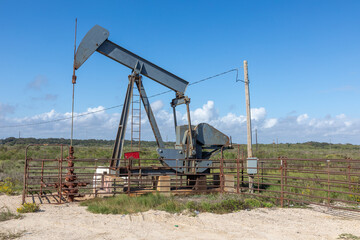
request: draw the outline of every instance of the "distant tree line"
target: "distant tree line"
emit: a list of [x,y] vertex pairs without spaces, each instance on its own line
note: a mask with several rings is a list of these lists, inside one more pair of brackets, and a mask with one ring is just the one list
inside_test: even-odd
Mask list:
[[[39,144],[61,144],[70,145],[70,139],[58,138],[22,138],[8,137],[10,138],[0,139],[0,144],[5,145],[13,146],[14,145],[18,145]],[[114,144],[114,140],[91,139],[82,140],[78,139],[74,139],[73,141],[73,145],[76,146],[113,146]],[[141,141],[141,146],[144,147],[154,147],[156,146],[156,142],[154,141]],[[130,140],[125,140],[125,146],[130,145]],[[174,143],[175,142],[169,142],[165,144],[173,147]],[[134,143],[137,144],[137,142]]]
[[[10,138],[0,139],[0,145],[7,145],[11,146],[16,145],[41,144],[61,144],[70,145],[70,139],[58,138],[22,138],[8,137]],[[314,148],[338,148],[344,146],[356,146],[349,143],[345,144],[337,144],[322,142],[308,141],[308,142],[292,144],[288,143],[283,143],[278,145],[286,144],[289,148],[291,145],[296,146],[306,146]],[[114,140],[92,139],[81,140],[79,139],[73,139],[73,146],[114,146]],[[155,141],[141,141],[141,147],[156,147],[157,145]],[[166,142],[165,145],[168,146],[174,146],[174,142]],[[125,140],[125,146],[130,145],[130,140]],[[263,145],[268,145],[266,144],[260,144]],[[137,142],[134,143],[137,144]]]

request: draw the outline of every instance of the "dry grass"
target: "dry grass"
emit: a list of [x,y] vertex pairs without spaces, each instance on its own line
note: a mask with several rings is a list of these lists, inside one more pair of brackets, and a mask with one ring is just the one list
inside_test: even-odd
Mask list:
[[7,208],[4,209],[6,210],[0,211],[0,222],[9,220],[14,219],[18,219],[22,218],[22,215],[17,214],[13,213]]

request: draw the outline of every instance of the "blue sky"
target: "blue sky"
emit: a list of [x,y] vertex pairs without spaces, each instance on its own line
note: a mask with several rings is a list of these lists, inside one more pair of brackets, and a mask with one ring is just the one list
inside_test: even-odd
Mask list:
[[[239,68],[239,77],[243,79],[242,61],[248,59],[254,126],[259,132],[259,140],[266,143],[278,138],[280,142],[327,141],[360,144],[360,112],[357,108],[360,101],[360,32],[360,1],[106,1],[0,1],[0,21],[3,34],[0,40],[0,127],[51,120],[66,116],[71,110],[71,81],[73,57],[74,21],[78,17],[78,44],[89,29],[97,23],[110,31],[110,40],[149,60],[186,80],[191,82],[235,68]],[[191,98],[194,122],[207,121],[233,137],[237,142],[245,142],[246,134],[244,126],[245,104],[244,87],[241,82],[235,82],[235,72],[189,87],[186,94]],[[95,53],[77,72],[76,98],[75,107],[77,114],[122,104],[126,88],[129,69],[99,54]],[[75,122],[75,138],[114,138],[120,109],[116,108]],[[34,127],[0,128],[0,138],[16,136],[20,130],[24,137],[70,137],[70,126],[68,121]],[[174,94],[166,94],[151,101],[157,106],[164,137],[173,138],[173,126],[165,121],[171,112],[169,103]],[[149,96],[167,89],[146,78],[144,82]],[[144,139],[151,139],[151,132],[144,131]],[[179,108],[180,114],[184,114],[184,109]]]

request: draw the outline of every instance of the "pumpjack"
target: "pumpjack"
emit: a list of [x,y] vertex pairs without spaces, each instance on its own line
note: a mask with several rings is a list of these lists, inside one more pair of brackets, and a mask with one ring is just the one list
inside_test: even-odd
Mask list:
[[[184,95],[189,82],[171,73],[143,58],[116,44],[109,40],[109,31],[99,25],[95,25],[85,36],[82,40],[78,48],[75,56],[74,69],[78,70],[91,55],[96,51],[117,62],[131,69],[131,73],[128,77],[129,81],[118,128],[110,164],[110,168],[116,168],[120,166],[124,148],[124,141],[126,128],[134,85],[136,84],[142,102],[158,146],[157,150],[161,164],[169,168],[174,173],[189,175],[199,174],[208,172],[211,165],[210,157],[216,153],[222,148],[229,148],[231,145],[229,137],[213,127],[206,123],[201,123],[195,126],[191,124],[190,109],[190,98]],[[162,138],[144,87],[142,78],[144,76],[174,91],[175,97],[170,104],[173,109],[173,113],[176,136],[176,143],[173,149],[166,148]],[[177,124],[176,107],[183,104],[186,104],[187,114],[187,124],[179,126]]]

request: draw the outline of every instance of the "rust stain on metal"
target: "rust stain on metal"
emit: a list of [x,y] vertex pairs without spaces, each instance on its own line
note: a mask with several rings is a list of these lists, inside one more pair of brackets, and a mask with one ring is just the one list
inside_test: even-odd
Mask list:
[[76,196],[77,197],[81,197],[83,196],[78,193],[79,191],[78,187],[83,186],[85,186],[89,183],[81,182],[76,182],[77,178],[76,174],[74,171],[74,164],[73,160],[75,159],[74,154],[74,149],[72,145],[70,148],[69,155],[67,158],[67,165],[68,163],[67,169],[67,173],[65,178],[65,182],[62,186],[62,190],[65,194],[66,195],[69,202],[73,202]]

